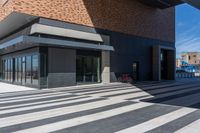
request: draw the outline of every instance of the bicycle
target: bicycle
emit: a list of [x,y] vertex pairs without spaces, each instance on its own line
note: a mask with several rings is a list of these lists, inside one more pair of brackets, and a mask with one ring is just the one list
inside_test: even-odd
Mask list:
[[121,74],[123,75],[119,77],[118,80],[119,82],[126,83],[133,83],[133,79],[130,75],[129,77],[129,74]]

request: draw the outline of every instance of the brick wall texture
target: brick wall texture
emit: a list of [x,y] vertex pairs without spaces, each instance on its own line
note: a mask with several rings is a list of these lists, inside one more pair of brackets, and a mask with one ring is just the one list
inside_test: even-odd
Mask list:
[[172,42],[176,41],[175,40],[175,8],[170,8],[162,10],[154,8],[144,5],[140,3],[136,0],[8,0],[8,2],[2,6],[0,4],[0,20],[2,20],[7,16],[13,11],[47,18],[78,24],[119,32],[139,36],[156,39]]

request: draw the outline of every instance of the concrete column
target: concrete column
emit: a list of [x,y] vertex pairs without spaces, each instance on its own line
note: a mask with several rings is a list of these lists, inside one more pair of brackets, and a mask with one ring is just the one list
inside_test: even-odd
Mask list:
[[152,58],[153,64],[152,63],[153,67],[152,65],[153,70],[152,71],[153,73],[152,74],[153,80],[157,81],[161,80],[161,68],[160,59],[161,61],[160,56],[160,50],[161,52],[160,47],[159,45],[154,45],[156,46],[153,46]]
[[0,79],[1,79],[3,74],[2,71],[3,71],[2,68],[2,58],[0,56]]
[[110,83],[110,52],[108,51],[102,51],[102,64],[101,62],[102,66],[102,72],[101,76],[102,80],[102,83]]

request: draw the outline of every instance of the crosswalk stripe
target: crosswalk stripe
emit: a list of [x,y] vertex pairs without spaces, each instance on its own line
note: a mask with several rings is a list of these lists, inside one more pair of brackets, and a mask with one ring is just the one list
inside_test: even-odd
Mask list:
[[120,90],[116,92],[106,92],[102,93],[92,94],[92,96],[101,97],[109,97],[109,95],[121,94],[129,92],[132,93],[137,92],[142,90],[139,89],[135,89],[131,90]]
[[15,102],[13,103],[19,102],[23,102],[31,100],[35,100],[40,99],[49,98],[59,96],[68,96],[72,95],[67,93],[63,93],[59,92],[61,93],[56,93],[54,96],[54,94],[46,96],[40,97],[35,97],[26,99],[22,99],[10,101],[4,101],[0,102],[0,104],[7,104],[11,103]]
[[[118,99],[116,98],[121,99],[128,99],[141,96],[151,96],[151,95],[145,92],[137,92],[139,93],[126,94],[118,96],[113,96],[109,98],[115,98]],[[103,95],[102,97],[104,97]]]
[[49,107],[59,105],[66,104],[70,103],[83,101],[95,99],[96,98],[89,97],[85,97],[87,98],[78,99],[67,101],[58,102],[49,104],[45,104],[33,106],[31,106],[20,108],[6,110],[0,111],[0,115],[8,113],[18,112],[19,111],[23,111],[35,109],[40,108]]
[[71,97],[61,98],[63,97],[59,98],[58,98],[46,101],[41,101],[28,103],[22,104],[24,103],[17,105],[13,105],[2,107],[0,107],[0,114],[2,110],[11,109],[17,108],[21,108],[22,106],[22,108],[31,106],[42,105],[53,103],[59,102],[76,99],[85,98],[90,97],[88,96],[77,96],[75,97]]
[[181,108],[181,109],[174,111],[164,115],[158,117],[150,120],[148,121],[137,125],[120,131],[116,132],[117,133],[126,133],[139,132],[137,133],[142,132],[146,132],[153,129],[163,125],[169,122],[177,119],[186,115],[195,111],[197,110],[195,109],[185,108]]
[[99,107],[101,107],[118,103],[123,102],[125,101],[123,100],[117,100],[113,101],[109,100],[100,100],[102,101],[97,101],[83,104],[79,105],[74,105],[66,107],[59,108],[53,109],[37,112],[36,112],[25,114],[14,116],[4,118],[0,118],[1,124],[0,123],[0,128],[3,127],[9,126],[11,125],[23,123],[32,121],[44,119],[66,114],[73,113],[86,110],[93,109]]
[[179,84],[175,83],[174,84],[170,84],[158,85],[154,86],[140,87],[138,86],[139,88],[143,88],[144,91],[155,90],[157,90],[163,88],[168,88],[166,89],[173,87],[181,87],[182,84]]
[[79,86],[71,87],[58,88],[52,89],[50,90],[57,91],[66,91],[71,93],[76,92],[82,91],[80,92],[92,90],[95,88],[96,89],[106,89],[120,87],[127,87],[132,85],[127,84],[129,85],[125,84],[119,84],[121,83],[118,84],[113,84],[115,85],[111,84],[103,85],[101,84],[97,86],[89,86],[83,87]]
[[28,96],[32,95],[45,94],[53,92],[51,89],[51,91],[46,89],[42,90],[35,90],[31,91],[19,92],[11,92],[7,94],[2,94],[0,95],[0,99],[13,98],[11,97],[15,98],[14,97],[26,96],[30,95]]
[[175,132],[176,133],[199,133],[200,129],[200,119],[188,125],[183,128],[182,128]]
[[[182,90],[186,90],[189,88],[186,87],[187,85],[183,86],[176,87],[178,86],[166,88],[161,88],[157,90],[151,90],[146,92],[148,92],[152,94],[160,94],[164,93],[162,94],[166,93],[177,92]],[[189,85],[191,86],[188,85],[190,88],[191,87],[197,87],[197,85],[193,86]]]
[[154,94],[155,98],[149,99],[146,101],[154,101],[159,99],[162,98],[175,95],[184,93],[189,92],[200,89],[199,87],[195,87],[197,88],[192,88],[185,90],[181,90],[177,92],[172,92],[168,93],[160,94],[156,96]]
[[62,92],[51,92],[53,93],[42,94],[32,95],[28,96],[30,95],[26,96],[22,96],[13,98],[9,98],[1,99],[0,97],[0,102],[5,102],[3,103],[8,102],[13,100],[17,101],[15,100],[21,100],[30,98],[34,98],[38,97],[36,98],[47,96],[51,96],[57,94],[62,94]]
[[194,104],[199,103],[200,101],[199,102],[200,93],[196,93],[196,94],[185,96],[178,98],[173,99],[162,102],[164,104],[174,104],[172,105],[177,104],[180,106],[190,106]]
[[118,108],[93,114],[80,117],[74,118],[75,119],[66,120],[58,122],[45,125],[36,127],[23,130],[15,132],[17,133],[32,132],[44,131],[42,132],[51,132],[63,129],[63,128],[67,128],[71,127],[76,126],[87,123],[102,119],[108,118],[114,116],[128,112],[143,108],[149,106],[154,105],[150,103],[138,103],[136,104],[130,105]]
[[138,88],[130,87],[118,87],[120,88],[115,88],[109,89],[99,90],[93,89],[93,91],[85,92],[76,93],[74,94],[85,95],[98,93],[100,94],[101,93],[106,93],[119,91],[124,90],[134,90]]

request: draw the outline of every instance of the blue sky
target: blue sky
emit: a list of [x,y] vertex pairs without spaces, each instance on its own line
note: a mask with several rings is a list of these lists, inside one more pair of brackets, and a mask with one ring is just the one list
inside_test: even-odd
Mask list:
[[200,10],[197,9],[189,5],[185,4],[184,4],[176,7],[176,41],[177,57],[179,57],[181,52],[185,52],[196,51],[200,52]]

